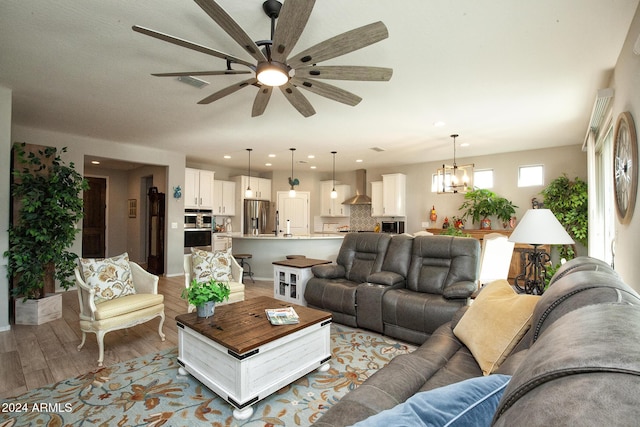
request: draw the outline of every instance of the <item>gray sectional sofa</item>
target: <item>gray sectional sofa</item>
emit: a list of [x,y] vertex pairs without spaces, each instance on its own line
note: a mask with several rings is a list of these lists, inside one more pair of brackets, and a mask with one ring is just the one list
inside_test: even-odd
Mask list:
[[313,277],[307,282],[304,296],[308,306],[331,312],[334,321],[351,326],[365,328],[416,344],[421,344],[441,325],[451,320],[456,311],[467,304],[472,294],[476,291],[480,253],[479,241],[472,238],[445,236],[426,236],[390,235],[382,233],[351,233],[345,236],[335,264],[319,265],[312,268]]
[[[620,279],[614,271],[602,262],[591,258],[581,257],[570,261],[557,271],[548,290],[535,300],[530,318],[530,327],[514,344],[495,373],[512,376],[489,413],[489,419],[476,419],[472,425],[521,426],[570,426],[637,425],[640,414],[640,399],[637,394],[640,385],[640,296]],[[429,398],[454,384],[466,386],[469,382],[493,377],[484,375],[471,350],[454,334],[456,327],[472,309],[479,310],[483,289],[473,304],[460,309],[450,322],[443,324],[413,353],[397,357],[330,408],[314,425],[323,427],[351,425],[362,420],[365,425],[375,425],[381,417],[410,409],[409,400],[422,396]],[[426,411],[421,414],[429,418],[434,411]],[[449,395],[446,401],[453,402],[459,400]]]

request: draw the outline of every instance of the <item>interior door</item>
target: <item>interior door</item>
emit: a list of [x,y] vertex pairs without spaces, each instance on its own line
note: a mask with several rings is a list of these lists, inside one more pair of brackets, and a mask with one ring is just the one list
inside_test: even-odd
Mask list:
[[283,233],[287,233],[287,220],[290,220],[290,232],[294,235],[309,235],[309,228],[310,219],[309,212],[309,202],[310,196],[309,192],[303,192],[297,191],[295,197],[289,197],[289,192],[277,192],[280,227]]
[[106,178],[85,177],[89,184],[89,190],[83,192],[84,214],[82,229],[82,258],[105,258],[105,252],[106,209]]

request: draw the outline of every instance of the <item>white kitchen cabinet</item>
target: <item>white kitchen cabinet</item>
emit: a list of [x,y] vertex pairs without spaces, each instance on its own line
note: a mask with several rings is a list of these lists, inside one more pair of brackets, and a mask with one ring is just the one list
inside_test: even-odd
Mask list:
[[377,181],[375,182],[371,182],[371,217],[380,217],[384,215],[383,210],[383,181]]
[[330,196],[333,186],[333,180],[329,181],[321,181],[321,216],[326,217],[349,217],[350,213],[350,209],[349,205],[343,205],[342,203],[347,197],[351,196],[351,187],[347,185],[335,183],[335,187],[337,194],[337,198],[333,199]]
[[213,195],[214,175],[213,171],[202,170],[190,168],[185,168],[184,208],[201,209],[213,209]]
[[253,193],[252,199],[266,200],[271,201],[271,181],[270,179],[255,177],[241,176],[236,178],[236,182],[240,184],[240,198],[245,198],[244,195],[250,180],[250,187]]
[[213,240],[212,244],[214,252],[215,251],[224,251],[231,247],[232,243],[232,239],[226,235],[222,236],[217,234],[218,233],[213,233]]
[[235,199],[236,195],[236,182],[216,180],[214,182],[214,204],[213,213],[214,215],[229,216],[233,216],[236,214],[235,207],[236,203]]
[[406,175],[397,173],[398,174],[388,174],[382,175],[383,181],[383,216],[406,216]]

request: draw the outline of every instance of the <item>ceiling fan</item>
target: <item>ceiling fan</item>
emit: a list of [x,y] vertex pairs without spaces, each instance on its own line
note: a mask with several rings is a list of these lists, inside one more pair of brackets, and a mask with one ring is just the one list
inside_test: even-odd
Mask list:
[[[354,29],[330,38],[294,55],[289,56],[306,25],[316,0],[286,0],[283,4],[276,0],[268,0],[263,3],[263,10],[271,20],[271,39],[256,42],[213,0],[193,0],[253,58],[253,62],[150,29],[135,25],[131,28],[137,32],[167,42],[226,60],[227,66],[225,70],[209,71],[194,71],[151,74],[160,77],[222,75],[255,73],[254,77],[233,84],[199,101],[198,104],[209,104],[252,84],[259,89],[252,107],[252,118],[264,113],[274,87],[278,87],[290,103],[306,118],[316,113],[307,98],[297,88],[303,88],[313,93],[354,107],[362,100],[359,96],[317,79],[369,81],[387,81],[391,78],[393,70],[389,68],[361,66],[319,66],[315,64],[355,51],[389,37],[387,27],[380,21]],[[246,66],[252,71],[232,69],[233,65]]]

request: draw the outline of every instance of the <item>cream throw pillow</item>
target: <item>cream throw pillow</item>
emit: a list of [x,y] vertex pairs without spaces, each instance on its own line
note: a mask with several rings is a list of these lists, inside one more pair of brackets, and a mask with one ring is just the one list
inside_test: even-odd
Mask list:
[[192,248],[192,255],[191,255],[193,278],[197,279],[198,283],[207,282],[212,279],[219,282],[228,282],[232,280],[231,265],[231,259],[232,255],[231,248],[221,251],[210,252],[202,250],[196,248]]
[[94,302],[98,303],[127,295],[136,293],[132,280],[128,254],[126,252],[122,254],[114,257],[102,259],[80,258],[80,268],[86,284],[95,290]]
[[485,286],[454,328],[453,332],[469,349],[485,375],[495,372],[530,327],[534,308],[540,296],[516,294],[506,280],[497,280]]

